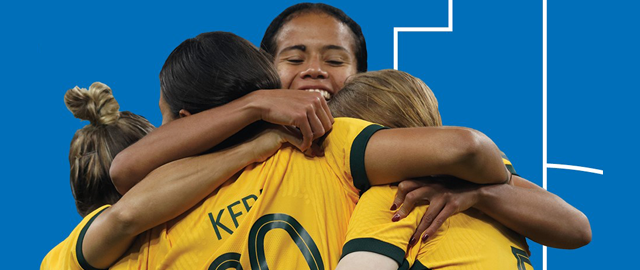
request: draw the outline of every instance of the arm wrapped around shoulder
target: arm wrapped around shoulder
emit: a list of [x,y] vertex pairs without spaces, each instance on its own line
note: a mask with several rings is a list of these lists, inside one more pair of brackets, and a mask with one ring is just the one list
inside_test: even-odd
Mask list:
[[460,127],[426,127],[422,128],[407,128],[383,130],[378,132],[372,136],[367,146],[365,154],[365,165],[368,177],[372,185],[386,184],[412,178],[433,175],[451,175],[479,184],[503,183],[509,176],[503,163],[499,149],[487,136],[476,130]]

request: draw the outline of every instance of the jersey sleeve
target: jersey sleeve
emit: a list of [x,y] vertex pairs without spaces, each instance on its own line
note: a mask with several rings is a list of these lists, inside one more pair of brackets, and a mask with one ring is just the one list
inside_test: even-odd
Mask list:
[[371,123],[360,119],[348,118],[336,118],[332,130],[326,138],[323,144],[329,165],[344,175],[344,177],[353,181],[353,185],[362,193],[370,187],[364,164],[365,149],[369,140],[374,133],[386,127],[380,125]]
[[405,255],[411,237],[417,227],[421,218],[426,211],[427,206],[417,206],[408,217],[396,222],[391,221],[393,215],[396,211],[389,210],[392,204],[397,190],[396,186],[374,186],[365,192],[361,197],[350,220],[345,243],[343,249],[342,258],[350,253],[362,251],[372,252],[386,256],[397,262],[399,266],[406,265]]
[[111,205],[104,205],[86,216],[76,227],[66,239],[51,250],[45,257],[41,264],[40,270],[53,269],[87,270],[94,270],[98,269],[89,265],[82,253],[82,244],[86,231],[97,216]]
[[510,172],[514,175],[519,176],[516,172],[515,168],[514,167],[504,152],[501,152],[502,159],[505,165]]
[[[401,269],[411,267],[411,269],[426,269],[419,259],[425,261],[428,255],[434,255],[433,250],[438,250],[440,245],[448,242],[443,240],[448,233],[453,217],[445,221],[435,234],[431,236],[426,243],[419,243],[414,247],[407,250],[410,239],[429,206],[418,206],[405,218],[397,222],[392,222],[391,218],[395,212],[390,210],[398,188],[394,186],[375,186],[366,191],[361,197],[350,220],[345,243],[343,249],[342,258],[351,252],[368,251],[386,256],[397,262]],[[453,223],[457,226],[454,232],[465,230],[457,228],[477,223],[483,225],[485,224],[471,218],[463,219],[459,213]],[[503,153],[503,162],[511,172],[515,173],[509,161]],[[520,242],[514,241],[514,246],[521,248]],[[472,238],[480,234],[468,234],[467,236]],[[455,246],[455,241],[449,241],[452,245]],[[449,254],[449,251],[442,251],[443,254]],[[445,257],[442,261],[447,262]]]

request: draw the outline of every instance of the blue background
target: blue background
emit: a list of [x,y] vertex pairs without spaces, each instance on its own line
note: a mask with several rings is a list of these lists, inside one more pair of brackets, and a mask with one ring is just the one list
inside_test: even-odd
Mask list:
[[[64,91],[75,86],[87,87],[94,81],[104,82],[113,89],[122,109],[144,115],[156,126],[162,122],[157,106],[159,91],[158,73],[168,54],[182,41],[203,32],[221,30],[233,32],[257,44],[270,21],[281,11],[297,1],[267,2],[230,1],[221,3],[212,1],[131,3],[112,1],[108,2],[29,2],[1,4],[0,13],[2,61],[0,67],[3,112],[2,131],[2,184],[5,190],[0,202],[4,237],[1,253],[4,269],[36,269],[48,251],[65,238],[80,219],[75,209],[68,178],[68,147],[74,132],[86,124],[74,118],[64,107]],[[592,225],[593,240],[588,246],[575,250],[549,249],[548,269],[569,269],[622,268],[635,253],[635,211],[630,208],[638,183],[631,165],[638,147],[633,110],[637,96],[638,61],[637,22],[632,13],[639,5],[630,1],[607,4],[601,1],[549,1],[548,68],[548,162],[607,169],[607,176],[575,171],[548,169],[548,188],[588,215]],[[507,153],[521,175],[542,186],[543,172],[542,115],[542,1],[454,1],[454,31],[445,33],[399,33],[399,68],[424,80],[437,95],[445,124],[474,127],[487,134]],[[393,68],[393,27],[447,27],[447,0],[418,1],[326,1],[342,9],[362,26],[368,45],[370,70]],[[531,259],[536,269],[542,269],[542,247],[531,242]],[[619,170],[610,171],[614,162],[620,168],[631,173],[620,174]]]

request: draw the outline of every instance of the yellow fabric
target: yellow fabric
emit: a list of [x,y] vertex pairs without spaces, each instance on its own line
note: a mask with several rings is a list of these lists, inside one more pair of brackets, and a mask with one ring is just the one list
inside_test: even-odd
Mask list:
[[40,270],[50,269],[55,270],[59,269],[80,270],[89,270],[82,268],[79,262],[76,251],[76,247],[82,231],[85,226],[99,213],[111,205],[104,205],[85,216],[81,222],[80,222],[66,239],[51,250],[45,257],[41,264]]
[[[533,269],[530,263],[527,264],[529,251],[524,237],[510,230],[491,218],[478,211],[471,209],[452,216],[444,222],[435,235],[430,236],[426,243],[421,242],[407,252],[409,241],[425,212],[429,206],[419,206],[406,218],[396,222],[390,221],[395,211],[390,210],[397,190],[396,186],[378,186],[373,187],[363,194],[351,218],[346,239],[343,256],[351,252],[366,251],[382,254],[393,259],[401,266],[413,269],[425,269],[418,266],[425,266],[431,269],[512,269],[516,270]],[[511,164],[505,157],[505,165]]]
[[350,158],[352,145],[356,137],[372,123],[356,119],[337,118],[331,131],[324,141],[325,157],[308,158],[294,148],[284,147],[265,162],[248,167],[240,174],[235,182],[229,181],[194,208],[173,221],[158,227],[139,238],[132,248],[131,254],[118,262],[112,269],[127,269],[140,267],[140,262],[146,260],[148,264],[141,269],[210,269],[225,269],[241,264],[243,269],[261,269],[251,264],[266,262],[271,269],[333,269],[337,264],[347,228],[347,223],[359,197],[359,190],[355,188],[351,174]]

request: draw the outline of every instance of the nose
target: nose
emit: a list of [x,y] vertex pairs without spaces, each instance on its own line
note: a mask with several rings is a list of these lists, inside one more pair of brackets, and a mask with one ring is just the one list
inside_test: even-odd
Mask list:
[[323,69],[321,63],[322,62],[318,59],[313,59],[309,61],[308,62],[306,68],[306,69],[301,72],[300,75],[303,79],[307,78],[316,79],[325,79],[329,76],[328,72]]

